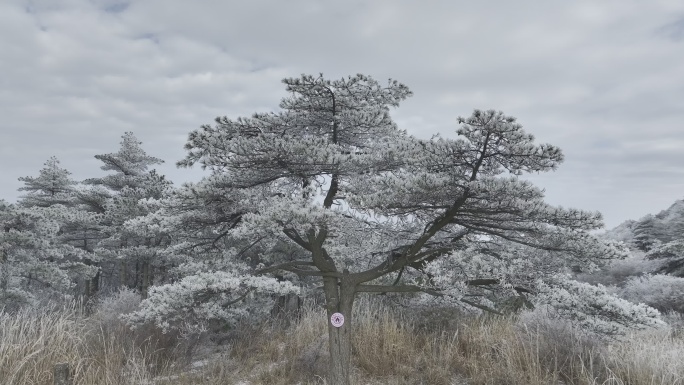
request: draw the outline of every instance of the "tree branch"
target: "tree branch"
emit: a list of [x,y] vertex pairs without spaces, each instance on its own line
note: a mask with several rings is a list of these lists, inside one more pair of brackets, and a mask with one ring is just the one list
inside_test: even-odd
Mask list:
[[373,292],[377,293],[396,292],[402,293],[419,292],[423,292],[435,296],[443,296],[443,294],[439,292],[434,290],[413,285],[392,286],[382,285],[358,285],[356,289],[357,292]]
[[298,275],[299,276],[309,276],[332,277],[338,278],[342,277],[342,274],[338,272],[326,272],[311,270],[306,270],[298,268],[300,266],[315,266],[314,262],[308,261],[292,261],[269,267],[257,270],[253,273],[258,275],[263,274],[274,272],[280,270],[288,271]]
[[307,242],[303,239],[301,237],[294,229],[290,229],[284,228],[283,233],[289,238],[297,244],[306,250],[311,252],[312,251],[311,244]]
[[284,270],[295,267],[300,266],[314,266],[313,262],[304,260],[305,261],[292,261],[257,270],[253,273],[259,275],[272,272],[279,270]]
[[[484,278],[480,279],[469,280],[464,283],[470,286],[482,286],[495,285],[500,283],[500,279],[489,279]],[[512,287],[519,293],[527,293],[534,294],[531,290],[523,287],[517,286]]]

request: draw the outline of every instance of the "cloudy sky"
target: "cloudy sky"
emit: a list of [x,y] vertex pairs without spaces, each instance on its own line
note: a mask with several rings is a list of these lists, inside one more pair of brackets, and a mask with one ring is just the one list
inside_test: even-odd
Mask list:
[[133,130],[149,154],[167,161],[158,169],[177,184],[202,178],[202,169],[176,169],[175,162],[184,157],[183,145],[190,131],[220,116],[236,117],[274,109],[285,94],[280,79],[310,73],[336,78],[361,72],[380,80],[394,78],[408,85],[415,94],[392,114],[400,126],[418,137],[454,137],[457,117],[469,115],[474,108],[501,110],[516,117],[540,141],[561,146],[567,159],[556,172],[532,176],[534,183],[546,189],[548,203],[603,212],[607,228],[658,211],[684,197],[684,2],[680,0],[521,1],[269,0],[232,1],[220,0],[175,1],[165,0],[1,0],[0,5],[0,198],[15,202],[22,184],[16,178],[37,175],[44,162],[54,154],[77,180],[104,175],[93,155],[118,151],[121,134]]

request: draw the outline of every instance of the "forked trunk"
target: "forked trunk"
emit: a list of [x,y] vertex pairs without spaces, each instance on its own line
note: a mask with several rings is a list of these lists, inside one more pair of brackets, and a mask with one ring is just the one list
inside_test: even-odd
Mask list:
[[[330,355],[329,376],[329,385],[350,385],[351,352],[352,352],[351,342],[352,330],[352,311],[355,294],[355,288],[345,284],[344,279],[338,287],[337,278],[324,278],[324,287],[326,298],[327,321],[329,336],[329,351]],[[339,327],[334,326],[331,321],[331,318],[334,313],[341,313],[344,317],[344,323]]]

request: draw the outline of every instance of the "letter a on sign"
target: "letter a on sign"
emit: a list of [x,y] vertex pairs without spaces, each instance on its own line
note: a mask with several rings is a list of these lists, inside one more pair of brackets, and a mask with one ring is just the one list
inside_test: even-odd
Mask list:
[[339,313],[333,313],[331,317],[331,324],[334,326],[339,328],[340,327],[344,324],[344,318],[343,314]]

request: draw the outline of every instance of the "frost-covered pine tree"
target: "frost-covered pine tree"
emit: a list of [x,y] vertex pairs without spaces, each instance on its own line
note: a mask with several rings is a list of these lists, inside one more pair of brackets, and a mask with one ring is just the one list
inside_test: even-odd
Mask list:
[[142,187],[145,181],[149,166],[163,163],[163,160],[148,155],[141,147],[142,142],[138,141],[133,132],[126,132],[122,137],[121,147],[118,152],[114,153],[95,155],[95,158],[103,162],[105,164],[100,168],[105,171],[112,171],[114,172],[103,177],[87,179],[84,183],[92,185],[101,185],[113,191],[120,191],[126,187],[131,188]]
[[102,177],[86,179],[83,184],[92,187],[85,189],[81,189],[78,193],[78,200],[88,211],[102,213],[106,211],[106,206],[114,195],[125,188],[134,189],[143,186],[149,178],[149,166],[163,163],[163,160],[147,155],[141,146],[142,142],[138,141],[133,132],[126,132],[122,137],[119,152],[95,155],[95,158],[103,162],[102,170],[114,172]]
[[20,205],[28,207],[48,207],[57,204],[68,206],[73,205],[74,193],[74,186],[78,183],[70,177],[70,172],[60,166],[59,160],[53,156],[45,163],[45,167],[39,171],[39,176],[35,177],[22,177],[18,180],[24,182],[24,186],[18,189],[21,191],[28,191],[28,193],[20,197]]
[[669,231],[669,240],[684,240],[684,200],[678,200],[668,209],[671,213],[667,226]]
[[656,271],[663,274],[668,274],[684,278],[684,201],[679,200],[668,209],[669,215],[666,225],[670,241],[663,244],[659,244],[652,248],[646,255],[647,258],[658,262],[661,264]]
[[655,270],[655,272],[672,275],[684,278],[684,237],[659,245],[651,250],[646,254],[646,258],[657,262],[659,265]]
[[60,230],[65,216],[69,216],[69,211],[63,205],[54,205],[50,207],[23,207],[0,201],[0,308],[13,309],[26,305],[36,304],[39,300],[70,295],[74,278],[82,277],[89,278],[95,275],[97,271],[81,262],[84,257],[83,251],[68,244],[64,244],[60,238]]
[[659,243],[656,234],[656,225],[657,227],[656,219],[652,214],[648,214],[637,222],[633,229],[634,237],[633,241],[635,246],[640,250],[645,251],[649,251],[655,245]]
[[[331,384],[348,384],[353,326],[352,309],[357,293],[402,293],[430,297],[476,310],[498,311],[493,299],[476,295],[486,287],[514,297],[536,296],[560,308],[569,306],[568,315],[588,319],[587,324],[612,327],[611,322],[629,326],[656,324],[657,311],[614,301],[604,292],[566,282],[557,268],[580,264],[587,271],[626,254],[621,247],[598,240],[588,232],[601,226],[601,214],[550,206],[544,202],[542,190],[516,177],[526,172],[553,171],[563,159],[560,149],[548,144],[537,145],[514,118],[500,112],[476,110],[469,118],[460,118],[459,139],[418,140],[396,126],[388,112],[411,94],[407,87],[391,79],[385,86],[367,76],[359,75],[332,81],[316,75],[283,80],[289,95],[280,102],[281,110],[237,119],[217,118],[214,126],[206,125],[190,134],[186,147],[188,154],[179,166],[199,164],[212,173],[196,191],[197,195],[230,197],[232,204],[224,214],[232,220],[216,238],[229,237],[251,247],[262,244],[256,266],[247,262],[242,249],[225,249],[221,258],[240,267],[232,271],[214,271],[188,277],[152,292],[142,311],[131,319],[163,321],[174,308],[192,308],[205,294],[289,290],[268,277],[277,272],[300,284],[313,276],[324,292],[328,317],[340,312],[346,320],[340,328],[328,323]],[[241,314],[240,297],[226,296],[209,310],[228,317]],[[277,243],[287,243],[295,252],[282,252]]]
[[159,199],[172,188],[171,182],[154,170],[148,170],[151,165],[163,163],[163,160],[148,155],[132,132],[126,132],[122,137],[119,150],[115,153],[96,155],[95,158],[103,162],[102,170],[112,172],[104,177],[86,179],[83,183],[92,187],[81,190],[78,195],[79,201],[89,211],[100,214],[102,218],[100,225],[100,239],[93,248],[103,272],[102,282],[107,286],[118,286],[123,285],[136,288],[145,294],[153,278],[156,255],[155,248],[164,240],[142,234],[133,234],[126,230],[123,225],[128,220],[149,214],[144,201],[148,199]]
[[157,207],[155,201],[170,193],[172,187],[171,182],[161,175],[152,170],[141,179],[137,187],[125,187],[114,196],[106,206],[105,221],[108,225],[109,237],[100,243],[100,253],[112,257],[121,262],[119,273],[119,278],[122,284],[137,289],[145,297],[157,271],[164,268],[165,262],[160,253],[159,248],[170,241],[170,236],[148,231],[137,231],[131,227],[125,225],[127,221],[147,215]]
[[75,277],[78,282],[83,282],[85,297],[91,296],[91,287],[97,287],[99,272],[93,276],[95,269],[93,261],[95,257],[92,253],[94,244],[93,240],[99,239],[98,232],[101,216],[95,213],[85,211],[84,205],[79,205],[77,198],[78,190],[76,181],[70,178],[71,173],[65,169],[59,166],[60,162],[56,157],[51,157],[45,164],[45,168],[41,169],[38,177],[28,177],[18,178],[26,184],[18,190],[29,192],[25,195],[21,196],[19,200],[19,207],[33,208],[40,212],[40,208],[52,208],[54,212],[59,212],[58,217],[52,216],[52,220],[58,220],[59,232],[54,242],[81,249],[86,253],[74,253],[77,259],[70,261],[78,264],[83,263],[94,267],[86,269],[88,272],[87,276]]

